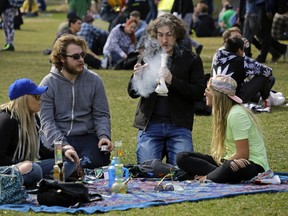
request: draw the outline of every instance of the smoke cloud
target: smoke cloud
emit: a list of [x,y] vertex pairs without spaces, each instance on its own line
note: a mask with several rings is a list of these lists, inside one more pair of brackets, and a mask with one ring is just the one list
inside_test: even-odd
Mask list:
[[[161,52],[158,51],[162,48],[160,48],[158,41],[155,39],[150,38],[146,37],[142,45],[140,45],[139,49],[143,48],[144,49],[141,54],[143,61],[148,64],[142,72],[140,76],[134,76],[132,80],[132,84],[133,88],[137,93],[143,97],[148,97],[151,93],[155,91],[155,87],[156,88],[159,81],[159,71],[161,63]],[[154,54],[157,53],[156,55]]]

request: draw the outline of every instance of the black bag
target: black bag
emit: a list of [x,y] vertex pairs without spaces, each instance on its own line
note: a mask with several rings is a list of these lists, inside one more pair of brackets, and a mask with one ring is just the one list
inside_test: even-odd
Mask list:
[[62,206],[67,207],[76,205],[78,203],[85,203],[102,199],[101,194],[96,194],[92,196],[97,196],[97,199],[90,199],[89,191],[87,187],[82,183],[68,182],[60,182],[53,180],[46,179],[42,179],[38,184],[38,189],[37,200],[40,205],[53,206]]

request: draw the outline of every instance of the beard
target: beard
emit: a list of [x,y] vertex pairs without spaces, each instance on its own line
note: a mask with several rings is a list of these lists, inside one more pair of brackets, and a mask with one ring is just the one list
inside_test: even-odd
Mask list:
[[63,69],[68,73],[72,75],[77,75],[81,74],[84,70],[84,65],[81,66],[81,70],[80,68],[80,65],[71,67],[66,61],[63,63]]

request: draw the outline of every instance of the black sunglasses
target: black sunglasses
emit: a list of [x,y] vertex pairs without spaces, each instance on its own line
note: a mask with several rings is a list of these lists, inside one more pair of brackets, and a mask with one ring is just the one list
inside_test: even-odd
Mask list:
[[41,95],[39,94],[35,95],[32,95],[36,100],[40,100],[41,99]]
[[87,53],[83,52],[79,54],[74,54],[70,55],[66,54],[63,54],[64,57],[70,57],[76,60],[79,60],[81,56],[84,60],[84,58],[86,54]]

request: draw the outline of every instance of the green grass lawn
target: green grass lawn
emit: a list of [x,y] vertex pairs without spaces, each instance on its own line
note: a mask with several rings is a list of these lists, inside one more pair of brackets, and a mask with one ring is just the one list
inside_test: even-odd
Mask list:
[[[53,41],[59,24],[65,20],[65,14],[48,14],[42,14],[36,18],[25,18],[24,23],[21,30],[15,32],[15,52],[0,52],[0,104],[8,101],[7,91],[10,84],[17,78],[26,77],[31,79],[38,83],[50,70],[49,58],[41,53],[46,48],[51,47]],[[274,193],[272,194],[266,194],[248,195],[229,198],[203,201],[196,203],[186,203],[140,209],[135,209],[124,211],[112,211],[104,215],[135,215],[139,216],[156,215],[250,215],[287,215],[288,193]],[[124,164],[132,163],[136,163],[135,151],[136,149],[136,135],[137,131],[132,125],[138,100],[134,100],[129,97],[126,90],[128,81],[132,71],[120,71],[98,70],[96,72],[103,78],[106,89],[111,111],[112,131],[112,136],[113,140],[123,140],[124,157],[123,160]],[[272,170],[286,172],[288,171],[288,144],[287,140],[288,136],[287,130],[288,106],[273,107],[272,113],[268,113],[257,114],[261,121],[266,138],[266,144],[270,166]],[[195,116],[193,135],[194,146],[195,150],[200,152],[209,153],[209,145],[211,137],[211,117]],[[221,46],[222,42],[221,38],[196,38],[197,41],[204,45],[201,56],[204,63],[205,72],[209,74],[212,57],[216,49]],[[276,78],[275,90],[280,91],[286,96],[288,95],[288,63],[279,62],[278,64],[271,64],[267,63],[267,65],[273,68],[273,73]],[[22,213],[11,211],[0,211],[0,215],[47,215],[43,213],[33,213],[35,212]],[[94,23],[102,28],[107,28],[107,23],[96,20]],[[0,46],[4,45],[4,36],[2,32],[0,35]],[[253,50],[254,58],[257,54],[257,50]],[[67,214],[53,214],[58,216]]]

